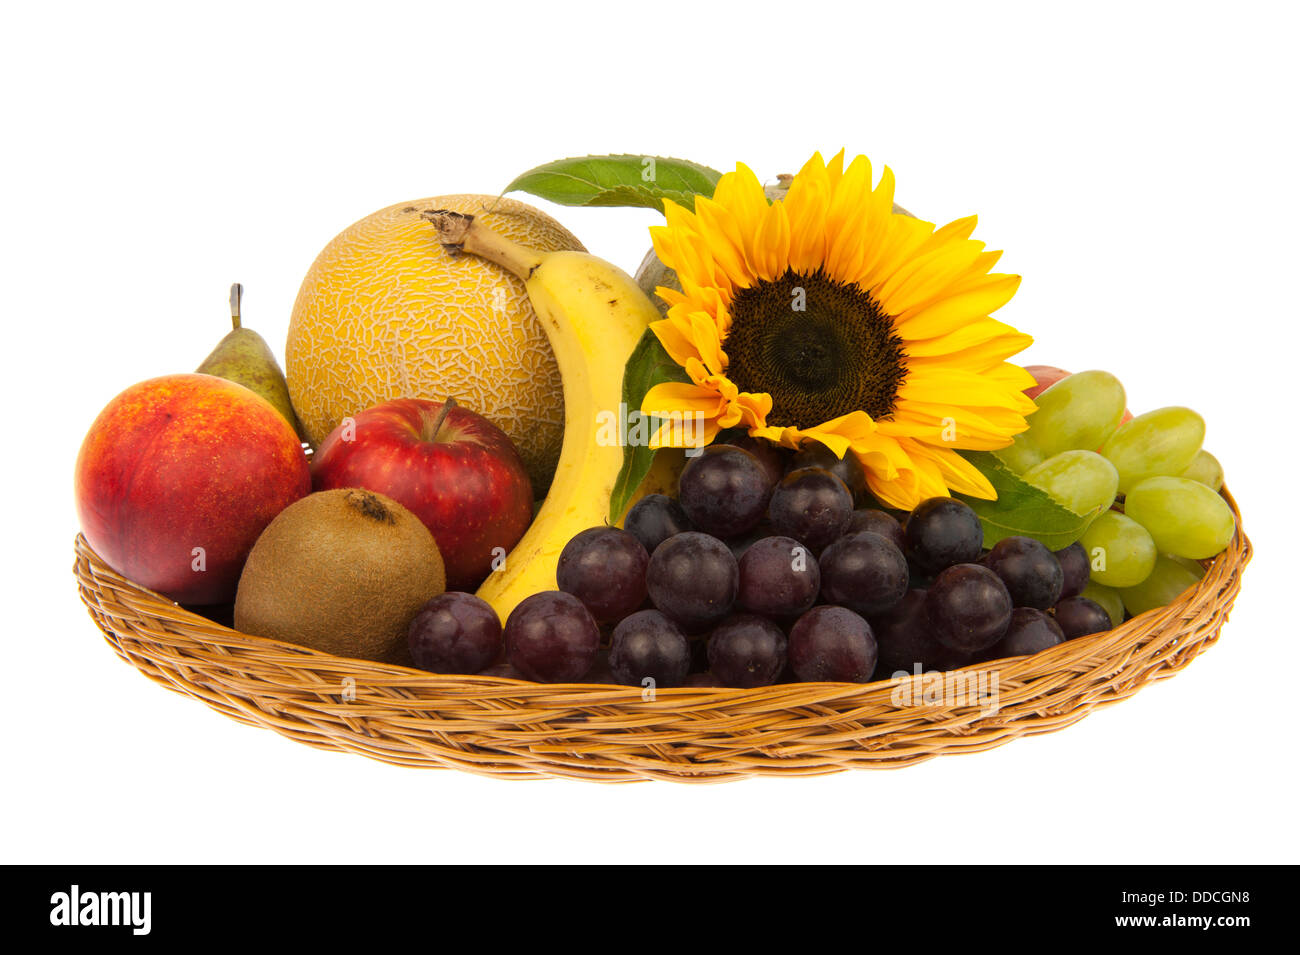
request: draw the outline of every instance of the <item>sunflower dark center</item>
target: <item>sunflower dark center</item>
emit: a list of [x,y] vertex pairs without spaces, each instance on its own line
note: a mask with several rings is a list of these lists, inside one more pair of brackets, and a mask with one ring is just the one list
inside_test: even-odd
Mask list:
[[810,427],[858,409],[877,419],[892,413],[898,389],[906,375],[902,340],[895,333],[891,319],[881,311],[874,299],[858,286],[834,281],[820,271],[802,275],[791,270],[775,280],[737,291],[731,305],[732,325],[723,347],[729,359],[728,376],[741,391],[770,394],[774,403],[769,425]]

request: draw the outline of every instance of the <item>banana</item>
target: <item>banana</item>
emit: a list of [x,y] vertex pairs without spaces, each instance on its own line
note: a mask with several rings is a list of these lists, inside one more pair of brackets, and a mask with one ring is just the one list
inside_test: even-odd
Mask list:
[[[565,407],[564,437],[558,465],[547,497],[528,531],[479,589],[478,596],[493,606],[503,623],[522,600],[538,592],[556,589],[556,563],[566,543],[581,530],[605,524],[611,494],[623,460],[623,445],[609,439],[611,421],[618,422],[624,366],[649,323],[661,318],[655,306],[627,273],[591,254],[570,251],[542,252],[521,246],[495,233],[465,214],[436,210],[421,214],[437,228],[439,241],[446,247],[481,256],[506,268],[524,280],[531,301],[549,339],[562,378]],[[672,458],[660,453],[665,460],[637,491],[649,494],[648,484],[669,485],[675,477]]]

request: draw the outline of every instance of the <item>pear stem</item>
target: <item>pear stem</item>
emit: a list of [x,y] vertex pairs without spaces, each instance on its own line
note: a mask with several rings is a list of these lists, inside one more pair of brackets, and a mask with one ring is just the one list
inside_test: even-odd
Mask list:
[[439,243],[452,250],[466,252],[496,263],[526,281],[543,261],[542,255],[495,232],[477,220],[475,216],[446,210],[426,210],[420,215],[435,226]]
[[241,314],[242,284],[238,283],[233,283],[230,290],[230,306],[233,328],[237,330],[241,328]]
[[427,433],[429,436],[429,440],[436,440],[444,422],[452,409],[458,405],[454,397],[448,397],[443,403],[442,407],[432,427]]

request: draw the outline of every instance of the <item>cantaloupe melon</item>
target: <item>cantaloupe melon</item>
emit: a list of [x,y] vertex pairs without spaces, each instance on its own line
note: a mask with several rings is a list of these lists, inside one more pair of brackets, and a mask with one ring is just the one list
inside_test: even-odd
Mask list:
[[562,445],[564,416],[562,383],[553,353],[520,279],[480,257],[451,254],[435,241],[433,227],[419,215],[422,211],[441,208],[481,216],[488,226],[513,240],[544,251],[584,249],[578,239],[545,213],[517,200],[481,195],[449,195],[397,203],[364,218],[335,237],[318,256],[304,280],[295,303],[286,348],[286,375],[292,403],[309,441],[317,446],[343,418],[397,396],[442,400],[450,396],[493,421],[512,439],[526,464],[536,497],[545,495]]

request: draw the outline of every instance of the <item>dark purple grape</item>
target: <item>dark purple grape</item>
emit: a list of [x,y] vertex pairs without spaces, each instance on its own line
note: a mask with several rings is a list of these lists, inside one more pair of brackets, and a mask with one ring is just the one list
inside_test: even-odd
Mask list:
[[641,499],[628,510],[624,523],[624,529],[639,539],[648,554],[652,554],[659,544],[670,537],[694,529],[679,503],[674,499],[662,494],[651,494]]
[[685,686],[696,688],[717,688],[723,686],[717,680],[714,675],[706,670],[700,670],[689,675],[685,682]]
[[934,575],[922,570],[908,557],[909,579],[909,589],[928,589],[934,579]]
[[853,500],[845,485],[828,471],[818,468],[802,468],[790,472],[777,486],[772,494],[768,516],[777,533],[797,540],[806,545],[815,556],[844,532],[853,510]]
[[933,575],[952,565],[973,562],[979,559],[982,549],[983,532],[979,519],[970,507],[957,499],[946,497],[934,497],[921,502],[908,518],[905,528],[906,554],[922,570]]
[[603,684],[610,685],[618,683],[610,667],[609,651],[603,649],[598,651],[591,668],[580,682],[584,683]]
[[1080,596],[1073,596],[1060,601],[1054,609],[1055,620],[1067,640],[1113,629],[1114,623],[1105,609],[1093,600]]
[[862,616],[842,606],[817,606],[801,615],[790,631],[788,651],[789,663],[796,677],[803,682],[869,682],[877,662],[877,643],[871,627]]
[[715,443],[723,443],[737,447],[752,454],[762,467],[767,478],[769,491],[779,482],[784,475],[791,453],[766,439],[752,437],[743,432],[737,432],[724,438],[720,436]]
[[749,548],[755,543],[769,537],[776,536],[775,532],[770,523],[764,521],[747,533],[737,538],[728,539],[726,543],[735,558],[740,561]]
[[939,642],[929,621],[925,590],[910,590],[891,610],[871,618],[870,622],[878,645],[879,668],[886,679],[898,672],[909,674],[938,670],[943,671],[957,668],[971,661],[971,655],[954,650]]
[[500,677],[521,680],[529,679],[508,662],[501,662],[492,665],[480,671],[478,675]]
[[686,637],[674,623],[658,610],[648,610],[635,613],[622,620],[613,631],[609,659],[610,670],[618,683],[631,686],[643,686],[648,678],[654,687],[672,687],[682,685],[690,669],[691,653]]
[[1059,600],[1064,577],[1062,567],[1054,554],[1042,543],[1030,537],[1014,536],[1000,540],[980,562],[998,575],[1006,586],[1015,607],[1027,607],[1047,611]]
[[843,457],[838,457],[828,446],[816,441],[809,441],[794,454],[788,466],[788,471],[811,467],[825,469],[841,480],[855,498],[865,492],[867,488],[865,472],[857,456],[851,451],[847,451]]
[[710,445],[697,456],[688,458],[680,478],[678,501],[689,519],[698,530],[722,538],[740,536],[757,525],[766,512],[771,490],[767,475],[762,466],[752,454],[732,445]]
[[804,545],[789,537],[773,536],[758,541],[748,548],[739,563],[738,605],[751,612],[773,617],[794,617],[804,612],[816,602],[821,584],[821,576],[818,563]]
[[641,543],[632,533],[613,527],[595,527],[583,531],[573,537],[561,552],[556,571],[558,589],[578,597],[600,625],[614,623],[638,609],[647,597],[646,578],[650,557]]
[[1030,655],[1064,642],[1064,636],[1060,627],[1053,618],[1041,610],[1025,607],[1014,608],[1005,636],[981,655],[986,659],[994,659]]
[[737,614],[724,621],[716,627],[709,638],[707,652],[711,672],[723,686],[746,688],[770,685],[778,679],[785,667],[787,656],[787,639],[782,630],[775,624],[765,618],[750,614]]
[[538,682],[573,682],[581,680],[591,668],[596,657],[600,639],[599,629],[591,614],[577,597],[561,591],[545,591],[526,598],[510,613],[504,629],[507,660],[528,679]]
[[821,596],[827,603],[840,605],[860,614],[867,616],[884,612],[901,600],[908,590],[909,574],[907,563],[901,551],[889,540],[878,534],[867,531],[840,537],[823,551],[819,564],[821,571]]
[[430,599],[415,616],[408,627],[408,642],[412,660],[416,667],[436,673],[476,674],[492,664],[500,652],[502,641],[502,626],[495,610],[487,602],[469,593],[447,592]]
[[999,577],[985,567],[971,563],[963,563],[947,568],[938,574],[928,591],[926,601],[929,620],[939,641],[951,648],[966,653],[977,653],[990,647],[1004,635],[1010,622],[1013,607],[1009,593]]
[[905,540],[903,528],[899,521],[885,511],[869,508],[859,508],[853,512],[843,534],[857,533],[867,531],[877,533],[891,540],[900,551],[905,551]]
[[738,565],[730,550],[718,539],[700,532],[685,532],[663,542],[651,557],[646,578],[650,597],[655,607],[679,624],[689,633],[696,632],[720,620],[729,613],[736,598],[739,581]]
[[709,665],[707,653],[708,640],[707,634],[702,636],[698,635],[689,637],[688,641],[690,653],[690,673],[702,673],[708,671]]
[[1063,570],[1063,584],[1059,599],[1065,599],[1079,595],[1090,581],[1090,567],[1087,553],[1081,544],[1076,542],[1068,547],[1053,553]]

